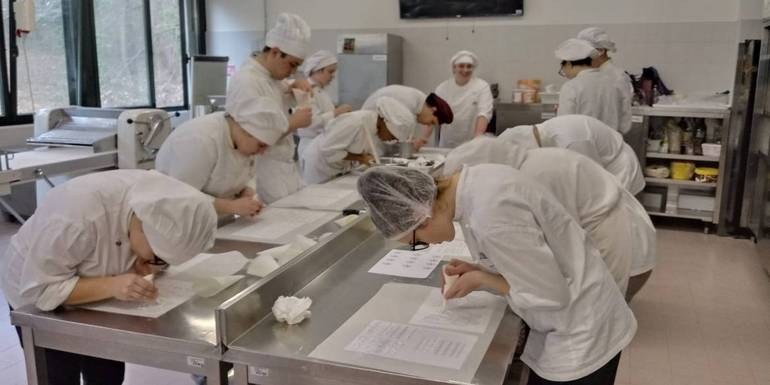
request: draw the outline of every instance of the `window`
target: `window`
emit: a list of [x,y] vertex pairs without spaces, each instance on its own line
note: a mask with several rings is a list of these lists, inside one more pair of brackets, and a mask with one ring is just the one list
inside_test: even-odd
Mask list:
[[157,107],[179,106],[184,104],[184,65],[182,61],[181,26],[179,0],[154,0],[150,2],[153,56],[153,63],[155,86],[155,99]]
[[144,0],[96,0],[94,4],[94,11],[101,104],[102,107],[117,107],[150,106],[146,35],[145,30]]

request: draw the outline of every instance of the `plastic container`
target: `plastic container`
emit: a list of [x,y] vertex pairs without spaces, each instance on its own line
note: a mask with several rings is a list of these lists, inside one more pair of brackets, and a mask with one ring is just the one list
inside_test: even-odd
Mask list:
[[695,176],[695,181],[703,183],[713,183],[717,182],[719,173],[719,169],[715,168],[707,167],[699,167],[694,170]]
[[721,144],[708,143],[704,143],[701,145],[703,153],[704,156],[713,157],[719,157],[721,153]]
[[650,165],[644,168],[644,175],[648,177],[659,178],[668,178],[670,174],[670,171],[668,167],[661,165]]
[[693,177],[695,169],[695,163],[691,162],[671,162],[671,178],[677,180],[691,180]]

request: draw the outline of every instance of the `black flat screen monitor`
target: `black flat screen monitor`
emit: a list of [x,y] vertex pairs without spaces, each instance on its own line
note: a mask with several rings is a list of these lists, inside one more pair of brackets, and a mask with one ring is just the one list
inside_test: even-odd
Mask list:
[[434,18],[449,18],[472,17],[495,16],[523,16],[523,0],[399,0],[400,4],[400,18],[405,19]]

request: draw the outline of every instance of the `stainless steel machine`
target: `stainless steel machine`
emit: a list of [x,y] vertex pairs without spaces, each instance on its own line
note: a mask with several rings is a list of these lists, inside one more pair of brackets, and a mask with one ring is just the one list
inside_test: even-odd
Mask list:
[[349,104],[355,109],[359,109],[367,97],[376,90],[389,84],[401,84],[403,80],[402,69],[402,37],[390,34],[346,34],[338,36],[337,42],[339,95],[339,103]]

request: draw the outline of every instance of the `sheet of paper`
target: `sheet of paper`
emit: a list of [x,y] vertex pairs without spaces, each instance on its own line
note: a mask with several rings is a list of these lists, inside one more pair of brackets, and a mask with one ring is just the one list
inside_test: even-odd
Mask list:
[[374,320],[347,346],[345,350],[405,361],[453,369],[457,370],[462,367],[478,338],[477,336],[447,331],[443,331],[391,322]]
[[193,289],[197,295],[206,298],[212,297],[244,278],[244,275],[231,275],[227,276],[217,276],[198,279],[193,282]]
[[476,291],[462,298],[446,301],[448,306],[444,307],[444,301],[440,289],[435,288],[428,296],[408,323],[435,328],[449,329],[480,334],[486,330],[493,315],[499,308],[505,308],[506,302],[502,297],[486,292]]
[[376,263],[368,272],[378,274],[415,278],[427,278],[440,262],[442,258],[433,254],[429,249],[419,251],[397,250],[392,250]]
[[472,257],[467,245],[463,240],[454,239],[455,240],[438,244],[430,245],[429,249],[433,254],[442,258],[442,260],[448,261],[452,259],[461,259],[469,261],[472,261]]
[[326,183],[322,184],[323,187],[330,188],[349,190],[357,190],[357,182],[360,176],[356,175],[349,174],[334,179]]
[[188,261],[178,266],[170,266],[165,274],[170,278],[186,280],[193,280],[199,278],[204,278],[230,276],[242,270],[249,261],[243,254],[237,251],[231,251],[226,253],[216,254],[202,253]]
[[315,211],[311,210],[267,207],[260,212],[255,218],[241,218],[217,230],[217,238],[224,239],[230,239],[251,242],[260,242],[278,244],[285,244],[291,242],[296,235],[306,235],[322,225],[334,219],[339,214],[328,211]]
[[142,317],[157,318],[185,302],[194,296],[193,286],[193,282],[172,279],[167,277],[159,277],[154,282],[159,292],[159,298],[154,302],[142,302],[122,301],[115,299],[80,306],[91,310],[130,315]]
[[318,210],[342,211],[360,199],[356,190],[342,190],[338,188],[329,188],[318,185],[310,185],[298,191],[275,202],[271,203],[270,207],[289,208],[304,208]]

